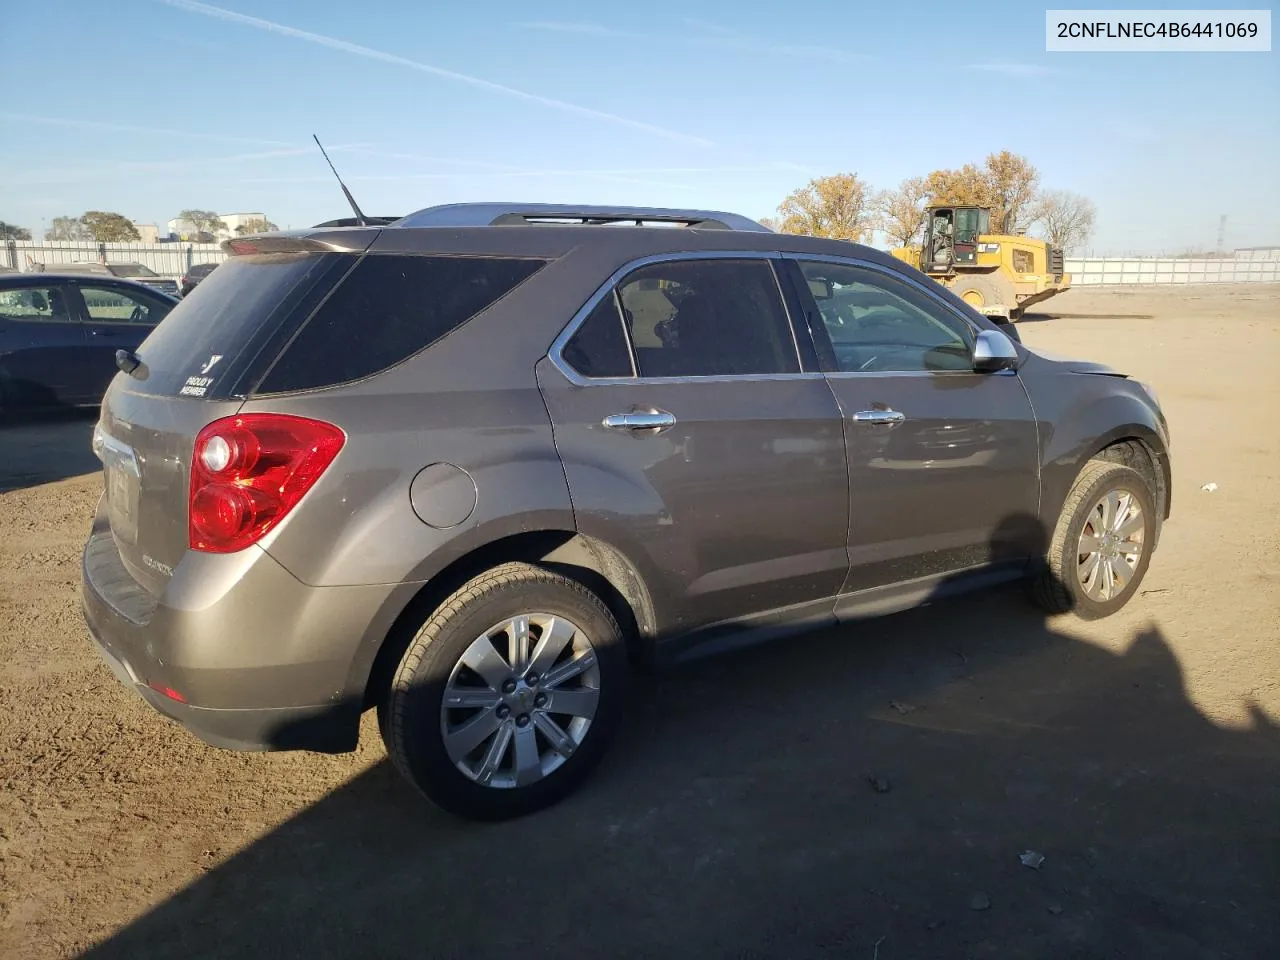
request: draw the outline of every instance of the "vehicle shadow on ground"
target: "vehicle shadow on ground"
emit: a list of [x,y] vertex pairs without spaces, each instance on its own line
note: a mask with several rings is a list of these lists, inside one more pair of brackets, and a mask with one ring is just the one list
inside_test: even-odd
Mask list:
[[95,472],[101,467],[91,448],[92,432],[98,416],[97,408],[72,408],[34,414],[8,415],[0,420],[0,493],[11,491]]
[[1045,311],[1037,311],[1031,310],[1021,315],[1017,323],[1028,323],[1041,322],[1060,319],[1117,320],[1129,320],[1136,319],[1149,320],[1154,319],[1154,314],[1126,313],[1092,313]]
[[[1262,957],[1280,936],[1274,893],[1280,888],[1280,729],[1255,708],[1248,729],[1225,729],[1207,720],[1187,698],[1178,659],[1158,630],[1146,627],[1115,636],[1115,652],[1071,637],[1071,617],[1045,621],[1010,588],[691,663],[638,682],[629,724],[603,766],[578,795],[533,817],[494,826],[457,822],[418,799],[383,760],[85,954],[96,958],[275,956],[340,957],[876,957]],[[1027,850],[1045,856],[1037,870],[1019,862]]]

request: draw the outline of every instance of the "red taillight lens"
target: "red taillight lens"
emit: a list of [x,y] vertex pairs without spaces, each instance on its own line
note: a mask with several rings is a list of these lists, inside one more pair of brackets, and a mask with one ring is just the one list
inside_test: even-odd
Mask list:
[[180,703],[187,703],[186,699],[182,694],[170,687],[165,686],[161,684],[151,682],[146,685],[151,689],[163,695]]
[[333,424],[294,416],[263,413],[230,417],[210,423],[197,436],[192,457],[189,508],[189,546],[195,550],[220,553],[236,552],[256,542],[297,504],[333,461],[345,443],[345,434]]

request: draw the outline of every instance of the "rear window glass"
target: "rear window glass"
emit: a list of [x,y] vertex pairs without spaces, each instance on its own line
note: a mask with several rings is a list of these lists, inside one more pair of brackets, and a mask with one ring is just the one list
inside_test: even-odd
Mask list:
[[276,254],[229,258],[174,308],[137,350],[146,368],[145,378],[131,383],[131,389],[157,395],[179,395],[203,398],[229,397],[245,370],[287,318],[314,302],[311,298],[327,290],[355,260],[354,254]]
[[[256,390],[261,394],[319,388],[357,380],[387,369],[439,340],[506,294],[546,264],[544,260],[484,257],[368,255],[350,274],[296,336]],[[205,284],[218,281],[219,270]]]
[[145,265],[139,264],[111,264],[107,266],[111,273],[118,277],[130,278],[133,277],[156,277],[159,275]]

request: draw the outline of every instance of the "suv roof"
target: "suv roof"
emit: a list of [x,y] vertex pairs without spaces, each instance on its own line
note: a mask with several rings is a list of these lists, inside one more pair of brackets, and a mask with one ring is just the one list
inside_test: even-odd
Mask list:
[[[231,255],[305,250],[353,253],[443,253],[560,258],[584,246],[584,231],[590,230],[590,246],[597,256],[621,263],[647,256],[673,252],[779,251],[838,256],[857,255],[902,273],[903,262],[873,248],[845,241],[774,232],[763,225],[740,214],[710,210],[590,205],[486,202],[439,205],[418,210],[387,224],[369,216],[361,227],[353,219],[335,220],[315,227],[226,240],[221,245]],[[600,229],[617,226],[628,229]]]
[[637,225],[658,224],[691,228],[771,232],[761,224],[738,214],[716,211],[647,207],[581,205],[534,203],[458,203],[425,208],[403,217],[391,225],[399,227],[452,227],[529,225],[547,223],[575,223],[579,225],[607,225],[629,223]]

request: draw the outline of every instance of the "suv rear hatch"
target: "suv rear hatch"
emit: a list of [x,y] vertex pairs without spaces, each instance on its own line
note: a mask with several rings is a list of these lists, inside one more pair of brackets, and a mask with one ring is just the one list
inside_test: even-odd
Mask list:
[[282,237],[229,243],[231,256],[170,313],[136,351],[142,364],[130,374],[117,374],[105,397],[93,444],[104,465],[106,517],[123,567],[154,598],[159,596],[188,548],[188,504],[192,450],[198,432],[213,420],[237,413],[249,392],[300,325],[349,270],[377,232],[360,229],[322,240]]

